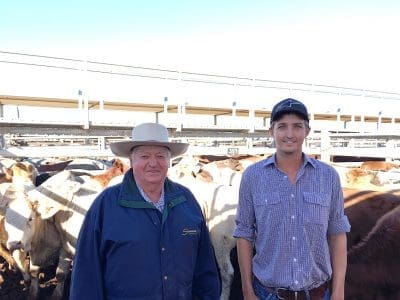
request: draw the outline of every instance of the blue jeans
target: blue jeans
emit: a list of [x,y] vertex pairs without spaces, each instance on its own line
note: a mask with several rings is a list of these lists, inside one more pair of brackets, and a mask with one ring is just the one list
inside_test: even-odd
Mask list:
[[[263,287],[259,281],[257,281],[259,280],[253,279],[253,286],[256,296],[261,300],[280,300],[277,295],[273,294],[266,290],[264,286]],[[324,296],[323,300],[329,300],[330,298],[330,294],[329,290],[327,290]]]

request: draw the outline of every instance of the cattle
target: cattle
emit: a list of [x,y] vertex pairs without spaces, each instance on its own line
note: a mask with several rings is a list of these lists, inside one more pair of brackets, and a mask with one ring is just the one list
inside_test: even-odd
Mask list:
[[230,259],[230,254],[232,250],[236,245],[236,239],[232,237],[235,226],[235,219],[238,200],[238,192],[239,186],[220,186],[215,191],[214,198],[209,202],[207,223],[210,231],[210,237],[215,250],[216,257],[218,265],[221,271],[222,291],[220,300],[229,299],[231,286],[233,281],[234,269]]
[[63,295],[65,281],[70,272],[71,263],[75,253],[75,248],[78,235],[86,213],[95,198],[105,187],[113,177],[123,174],[129,168],[120,160],[116,159],[111,167],[101,174],[91,175],[76,175],[72,170],[65,170],[53,176],[30,192],[28,194],[30,202],[34,203],[33,212],[33,216],[30,221],[29,228],[24,234],[24,239],[27,241],[25,246],[30,256],[30,281],[31,281],[29,293],[31,298],[36,298],[39,288],[38,283],[38,275],[41,268],[58,261],[56,273],[57,285],[53,293],[53,299],[61,299]]
[[54,162],[48,161],[41,162],[37,167],[39,173],[48,172],[59,172],[64,170],[73,160],[72,159],[68,159],[70,160]]
[[[49,168],[43,168],[41,164],[39,167],[39,170],[55,170],[59,168],[62,170],[67,169],[72,171],[74,175],[79,176],[87,175],[99,183],[103,187],[107,186],[110,179],[121,174],[124,174],[129,168],[129,166],[119,158],[115,158],[117,159],[112,160],[112,167],[108,171],[104,173],[103,170],[93,170],[91,169],[96,168],[89,164],[89,170],[81,169],[85,165],[79,164],[73,164],[68,168],[66,168],[72,160],[71,160],[53,165]],[[39,174],[36,178],[35,185],[40,186],[44,182],[54,175],[58,173],[58,171],[46,171]],[[73,167],[80,167],[77,169],[71,168]]]
[[368,184],[374,182],[376,177],[376,172],[367,171],[363,169],[359,168],[351,168],[353,169],[349,169],[345,175],[346,176],[346,180],[348,185],[363,184]]
[[108,168],[109,166],[107,162],[99,160],[93,159],[80,158],[76,158],[71,161],[65,168],[65,170],[80,170],[89,171],[104,170]]
[[387,189],[382,183],[380,178],[378,172],[374,171],[363,170],[358,167],[357,168],[340,166],[334,163],[333,166],[338,173],[343,187],[364,190],[368,190],[383,191]]
[[252,163],[261,159],[260,157],[246,156],[235,158],[219,156],[214,156],[186,157],[170,169],[170,178],[184,185],[190,189],[195,196],[201,207],[210,233],[210,238],[214,247],[217,263],[220,270],[222,282],[222,291],[221,300],[229,299],[230,295],[230,289],[234,274],[234,269],[230,260],[230,252],[236,246],[236,241],[233,237],[234,222],[238,200],[238,192],[241,175],[244,169],[242,162],[247,166]]
[[198,155],[194,157],[200,162],[206,164],[211,162],[223,160],[231,158],[230,156],[222,155]]
[[[346,299],[352,300],[361,299],[400,299],[398,298],[389,298],[390,290],[383,286],[378,284],[382,269],[371,267],[375,265],[368,260],[364,261],[361,260],[357,263],[353,263],[354,259],[361,249],[366,250],[366,246],[369,245],[366,241],[372,241],[371,236],[376,237],[378,232],[382,232],[382,224],[387,224],[387,222],[380,221],[388,215],[390,216],[393,211],[400,209],[400,191],[396,190],[384,192],[380,191],[370,191],[350,189],[343,188],[345,203],[345,213],[348,217],[351,225],[351,231],[347,234],[348,258],[349,262],[346,277]],[[377,252],[374,258],[378,263],[384,260],[383,256],[390,255],[390,250],[386,254],[386,250],[390,248]],[[392,244],[391,239],[389,235],[384,235],[380,237],[383,244]],[[377,283],[373,286],[366,283],[369,281]],[[400,269],[398,264],[395,268],[399,273]],[[368,274],[364,274],[368,271]]]
[[400,279],[399,275],[400,267],[400,257],[399,253],[400,245],[400,206],[398,206],[381,217],[365,238],[359,243],[351,248],[348,252],[348,266],[346,280],[346,299],[350,300],[363,299],[391,299],[395,300],[400,299]]
[[169,173],[169,177],[173,180],[178,180],[186,176],[191,176],[205,182],[212,182],[221,184],[234,186],[239,184],[241,179],[241,175],[246,167],[264,158],[261,156],[244,155],[232,157],[212,155],[191,156],[184,157],[170,168]]
[[197,172],[193,172],[194,175],[200,179],[206,182],[212,182],[227,185],[232,185],[235,177],[242,173],[244,169],[239,160],[231,158],[228,159],[211,162],[207,164],[202,165]]
[[244,154],[242,155],[229,156],[221,155],[201,155],[195,156],[195,157],[199,162],[207,164],[207,163],[229,159],[234,159],[239,161],[248,160],[252,161],[253,163],[260,160],[265,158],[264,155],[254,155]]
[[238,270],[234,268],[230,258],[231,251],[235,248],[236,241],[233,237],[233,233],[235,225],[235,219],[241,175],[245,168],[251,164],[262,159],[264,156],[258,156],[244,155],[235,157],[213,156],[202,156],[182,159],[180,162],[170,169],[172,179],[184,185],[190,189],[196,198],[202,208],[215,252],[217,263],[220,270],[222,285],[222,293],[220,299],[225,300],[230,299],[231,296],[230,291],[234,276],[238,274]]
[[335,168],[338,170],[341,175],[341,179],[343,187],[359,189],[366,190],[385,191],[389,189],[394,189],[400,186],[398,183],[400,183],[400,172],[396,171],[374,171],[366,170],[359,168],[341,168],[336,166]]
[[13,173],[12,169],[10,168],[4,168],[4,173],[0,173],[0,184],[3,183],[11,182],[12,181]]
[[113,160],[112,166],[105,172],[99,174],[91,175],[90,176],[91,179],[98,182],[102,187],[103,188],[104,188],[109,185],[110,180],[116,177],[124,174],[131,168],[120,159],[118,159],[118,158]]
[[391,170],[395,168],[400,168],[400,164],[396,163],[389,162],[383,161],[366,161],[362,163],[360,167],[362,170],[377,171],[387,171]]
[[2,210],[0,213],[1,214],[0,219],[0,254],[7,262],[9,266],[13,268],[17,266],[15,261],[10,252],[7,248],[8,234],[5,229],[5,223],[4,225],[5,219],[5,210],[2,208],[0,208]]
[[210,233],[210,238],[213,245],[218,266],[220,270],[222,285],[222,289],[221,300],[225,300],[229,299],[230,289],[234,274],[234,270],[230,258],[230,252],[236,246],[236,241],[233,237],[234,222],[238,200],[238,190],[239,186],[229,186],[211,182],[205,182],[196,178],[187,176],[179,179],[178,182],[189,188],[194,195],[201,206],[206,223]]
[[386,192],[378,191],[371,191],[343,188],[343,192],[345,201],[344,208],[345,206],[345,213],[349,219],[351,226],[351,230],[347,235],[347,244],[349,248],[358,243],[362,240],[374,226],[380,217],[392,210],[396,207],[400,205],[400,191],[390,191]]
[[21,245],[24,245],[23,233],[27,230],[28,222],[32,213],[32,205],[27,199],[27,193],[35,187],[33,183],[37,174],[37,170],[34,165],[28,162],[17,162],[11,167],[12,175],[12,181],[8,183],[1,183],[0,214],[0,250],[1,254],[6,260],[11,267],[17,266],[22,273],[24,279],[28,279],[26,271],[25,259],[27,253],[21,250]]
[[8,158],[0,157],[0,169],[7,168],[11,168],[17,161],[13,159]]
[[[56,278],[59,283],[53,295],[57,299],[62,293],[64,280],[68,274],[74,252],[74,244],[86,211],[99,191],[108,185],[113,183],[116,178],[121,179],[122,175],[116,176],[119,170],[112,175],[96,174],[101,171],[69,170],[55,175],[58,179],[52,177],[41,186],[37,187],[29,196],[33,204],[33,210],[37,215],[32,218],[31,223],[35,233],[48,232],[29,237],[25,235],[31,246],[30,253],[33,259],[31,268],[34,279],[37,266],[44,266],[47,261],[53,262],[57,260],[60,262],[56,272]],[[214,247],[218,265],[221,271],[223,288],[221,299],[233,299],[232,295],[229,296],[234,269],[229,258],[236,243],[232,236],[238,198],[238,190],[241,171],[254,161],[259,161],[260,157],[247,157],[241,160],[230,157],[223,159],[219,157],[189,157],[185,156],[170,169],[169,175],[171,179],[183,184],[191,190],[201,205],[210,233],[210,237]],[[344,188],[345,204],[345,210],[350,220],[352,229],[348,236],[349,248],[361,242],[368,234],[375,225],[379,218],[394,209],[398,203],[398,192],[392,191],[387,193],[380,191],[365,191]],[[238,180],[227,179],[227,174],[233,174]],[[374,174],[369,171],[358,169],[361,174]],[[49,236],[54,236],[52,244],[47,242]],[[35,283],[31,285],[32,293],[36,292],[32,287],[38,284]],[[205,163],[213,158],[214,162]],[[234,273],[238,275],[238,268]],[[76,227],[70,224],[78,224]],[[235,260],[234,265],[238,266]]]
[[200,169],[203,164],[199,162],[200,161],[196,158],[192,156],[182,156],[177,158],[173,159],[172,164],[168,171],[168,177],[172,180],[177,180],[181,178],[188,177],[192,177],[190,176],[196,177],[195,175]]

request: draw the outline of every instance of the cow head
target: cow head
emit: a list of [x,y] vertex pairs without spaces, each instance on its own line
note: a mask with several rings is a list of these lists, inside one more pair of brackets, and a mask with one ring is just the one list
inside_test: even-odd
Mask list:
[[5,213],[5,221],[4,226],[6,231],[8,235],[7,243],[6,244],[11,253],[15,250],[21,248],[27,252],[30,250],[30,243],[29,243],[31,232],[31,224],[33,216],[33,207],[32,203],[28,199],[26,193],[19,191],[13,191],[12,196],[14,198],[9,201],[8,206]]
[[113,167],[118,170],[119,170],[120,173],[116,175],[121,175],[126,173],[130,168],[130,166],[122,161],[120,158],[117,158],[113,160],[112,167]]
[[32,163],[25,161],[21,162],[16,162],[11,168],[13,176],[12,182],[16,184],[19,184],[34,183],[37,175],[38,175],[38,172],[36,168]]
[[12,182],[13,172],[11,168],[4,168],[4,169],[3,173],[0,173],[0,183],[11,182]]

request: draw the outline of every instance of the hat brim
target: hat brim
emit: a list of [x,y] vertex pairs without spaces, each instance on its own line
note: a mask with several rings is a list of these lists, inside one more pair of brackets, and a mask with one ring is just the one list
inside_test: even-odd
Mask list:
[[189,144],[187,143],[164,142],[148,141],[122,141],[120,142],[111,143],[110,146],[111,151],[117,156],[124,157],[129,157],[131,153],[132,148],[138,146],[147,146],[145,145],[154,146],[161,146],[165,147],[169,149],[171,153],[171,157],[175,157],[181,155],[187,151]]

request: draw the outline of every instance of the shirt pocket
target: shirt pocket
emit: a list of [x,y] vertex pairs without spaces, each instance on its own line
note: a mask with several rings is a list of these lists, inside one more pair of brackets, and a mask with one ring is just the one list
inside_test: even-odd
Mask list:
[[279,192],[269,192],[268,194],[260,195],[255,198],[254,203],[256,207],[263,206],[275,205],[280,203],[281,201],[282,203],[282,198],[280,197]]
[[270,193],[257,196],[254,200],[254,208],[256,219],[262,223],[273,222],[275,220],[279,220],[282,216],[282,212],[285,210],[282,208],[283,204],[282,198],[278,192],[268,192]]
[[329,215],[330,199],[330,194],[326,193],[315,193],[303,192],[304,207],[303,216],[304,222],[307,223],[321,224],[326,225],[328,222]]

